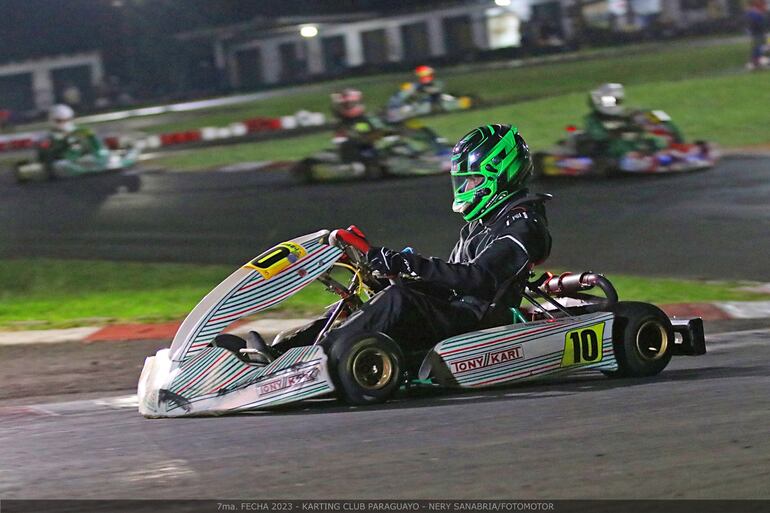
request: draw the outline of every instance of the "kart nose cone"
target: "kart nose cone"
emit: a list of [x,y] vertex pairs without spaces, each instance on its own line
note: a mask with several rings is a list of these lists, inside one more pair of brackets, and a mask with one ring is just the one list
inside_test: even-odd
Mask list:
[[167,412],[165,406],[166,401],[163,401],[161,395],[162,389],[167,382],[169,377],[171,364],[169,349],[163,349],[157,352],[155,356],[146,358],[137,389],[137,394],[139,405],[139,413],[148,418],[154,418],[167,416]]

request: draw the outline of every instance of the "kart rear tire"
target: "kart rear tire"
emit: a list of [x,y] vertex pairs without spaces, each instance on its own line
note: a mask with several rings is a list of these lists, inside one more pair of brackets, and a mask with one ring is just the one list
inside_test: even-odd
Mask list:
[[618,367],[618,371],[603,371],[609,377],[650,377],[658,374],[667,366],[671,359],[674,342],[674,335],[671,323],[667,315],[657,307],[648,303],[636,302],[619,302],[611,309],[615,314],[613,326],[613,345]]
[[595,171],[595,175],[600,178],[611,178],[615,177],[619,175],[618,166],[618,162],[614,159],[603,157],[596,157],[594,167]]
[[379,163],[366,163],[365,176],[367,180],[379,180],[387,177],[387,171],[385,167]]
[[389,337],[381,333],[360,333],[353,337],[336,340],[330,350],[330,361],[332,365],[332,371],[340,398],[349,404],[356,405],[366,405],[386,402],[399,387],[403,379],[405,358],[398,345]]

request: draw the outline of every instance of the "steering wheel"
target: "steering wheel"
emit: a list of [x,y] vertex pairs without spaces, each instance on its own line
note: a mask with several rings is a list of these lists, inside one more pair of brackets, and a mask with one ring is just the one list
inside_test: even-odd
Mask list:
[[[374,276],[372,271],[368,269],[366,255],[371,247],[364,234],[357,226],[352,225],[346,229],[337,229],[331,232],[329,236],[329,244],[338,247],[350,257],[352,262],[360,268],[369,270],[367,274]],[[392,285],[401,284],[401,277],[397,275],[385,276]]]

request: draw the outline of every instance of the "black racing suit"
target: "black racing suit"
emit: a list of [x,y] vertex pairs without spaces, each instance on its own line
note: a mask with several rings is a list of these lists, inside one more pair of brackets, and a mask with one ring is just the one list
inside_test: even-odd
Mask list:
[[[482,326],[512,324],[510,308],[519,304],[522,291],[532,266],[545,260],[550,252],[551,242],[544,205],[547,196],[528,196],[525,191],[489,215],[487,220],[473,221],[462,228],[459,239],[447,261],[424,257],[414,253],[405,253],[410,273],[415,279],[386,287],[336,328],[330,331],[321,342],[327,349],[337,339],[351,333],[368,332],[384,332],[408,350],[428,349],[443,339],[476,329]],[[293,347],[311,344],[327,319],[321,318],[283,338],[273,346],[279,353]],[[490,313],[498,311],[494,321],[489,322]]]

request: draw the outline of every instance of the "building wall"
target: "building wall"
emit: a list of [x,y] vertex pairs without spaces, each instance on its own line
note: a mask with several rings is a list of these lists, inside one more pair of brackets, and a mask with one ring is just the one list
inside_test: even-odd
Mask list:
[[[308,53],[303,65],[308,76],[330,74],[349,68],[398,62],[418,62],[422,59],[433,57],[442,57],[455,52],[466,53],[479,49],[488,49],[486,17],[482,9],[481,13],[477,4],[426,12],[340,24],[319,24],[319,35],[312,38],[302,38],[298,31],[260,38],[230,46],[227,50],[232,56],[251,48],[260,48],[263,58],[261,75],[266,85],[276,83],[287,77],[287,70],[297,66],[297,61],[287,54],[276,54],[274,47],[292,42]],[[244,73],[242,67],[238,73],[231,73],[234,87],[246,87],[239,77]],[[524,4],[526,0],[513,0]],[[267,54],[276,58],[266,58]]]
[[[253,81],[240,78],[258,76],[264,85],[316,76],[338,74],[349,68],[376,66],[395,62],[416,63],[433,58],[452,58],[458,60],[472,58],[477,51],[520,45],[525,32],[539,28],[534,36],[539,40],[547,36],[548,44],[559,45],[575,35],[575,8],[580,0],[513,0],[508,8],[498,7],[491,0],[471,2],[457,7],[339,24],[319,24],[317,37],[301,38],[298,28],[282,27],[280,33],[255,36],[252,40],[231,45],[226,50],[229,54],[226,63],[238,62],[238,69],[230,71],[230,85],[235,88],[254,87]],[[639,11],[639,16],[658,13],[681,28],[711,18],[722,12],[727,15],[728,0],[627,0]],[[259,73],[244,69],[247,62],[232,57],[250,49],[258,49],[261,56]],[[710,8],[701,10],[689,8],[684,4],[700,1]],[[546,13],[558,13],[552,20]],[[295,53],[288,51],[289,47],[297,49]],[[548,19],[542,19],[544,12]]]
[[14,110],[46,110],[61,98],[63,90],[71,84],[77,86],[86,99],[92,89],[103,81],[103,70],[101,57],[98,52],[90,52],[0,65],[0,79],[6,83],[30,84],[23,87],[29,87],[29,91],[21,91],[11,96],[4,96],[4,101],[12,104],[0,105],[0,108],[10,108]]

